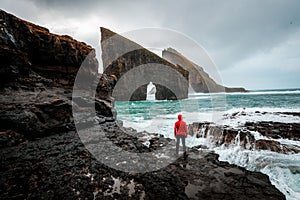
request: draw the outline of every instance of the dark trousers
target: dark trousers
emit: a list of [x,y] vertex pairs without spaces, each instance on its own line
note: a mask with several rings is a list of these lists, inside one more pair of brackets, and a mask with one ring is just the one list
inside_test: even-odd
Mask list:
[[186,152],[185,139],[186,137],[183,135],[176,135],[176,140],[177,138],[176,143],[176,154],[180,153],[179,152],[179,150],[180,138],[182,140],[183,150],[185,152]]

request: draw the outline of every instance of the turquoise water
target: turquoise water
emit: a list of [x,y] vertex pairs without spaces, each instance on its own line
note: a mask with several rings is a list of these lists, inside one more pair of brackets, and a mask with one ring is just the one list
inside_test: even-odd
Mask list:
[[226,96],[227,104],[228,104],[228,108],[237,107],[259,107],[280,108],[300,108],[300,90],[289,90],[287,91],[273,91],[255,92],[251,92],[248,94],[231,94]]
[[176,121],[176,113],[192,113],[196,112],[203,113],[208,113],[216,111],[228,111],[235,108],[253,108],[262,109],[267,108],[269,109],[274,108],[278,110],[286,111],[286,109],[300,109],[300,89],[292,89],[294,90],[264,91],[255,91],[247,93],[216,94],[200,94],[202,93],[188,95],[190,99],[174,101],[146,101],[124,102],[116,102],[115,106],[118,113],[118,119],[133,122],[141,122],[144,120],[151,120],[163,115],[169,116],[173,114]]
[[[247,121],[274,121],[290,123],[300,123],[300,117],[289,115],[281,115],[277,112],[300,112],[300,89],[291,89],[289,90],[276,90],[254,91],[247,93],[209,94],[204,94],[200,93],[194,94],[190,94],[188,99],[175,101],[156,101],[116,102],[115,107],[118,113],[117,118],[123,121],[124,126],[132,127],[140,131],[154,132],[162,134],[166,137],[173,138],[173,125],[177,118],[177,114],[182,113],[186,122],[188,123],[208,121],[235,127],[241,125]],[[267,151],[253,151],[242,149],[238,146],[228,147],[217,147],[210,145],[210,141],[189,137],[187,140],[187,146],[195,146],[201,144],[208,146],[220,155],[219,159],[245,167],[250,170],[260,171],[268,175],[271,181],[279,190],[285,194],[288,200],[300,200],[300,154],[295,154],[285,155]],[[300,148],[300,141],[284,140],[278,141],[287,144],[292,144]],[[234,113],[244,113],[234,118],[229,117]]]

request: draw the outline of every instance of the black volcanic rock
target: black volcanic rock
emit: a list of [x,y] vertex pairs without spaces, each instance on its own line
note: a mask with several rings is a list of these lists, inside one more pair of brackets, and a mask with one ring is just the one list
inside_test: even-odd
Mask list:
[[[0,129],[11,130],[24,135],[29,138],[43,137],[54,133],[75,130],[72,113],[72,91],[75,78],[80,67],[85,59],[84,68],[86,75],[94,75],[98,70],[98,62],[95,56],[95,52],[91,46],[73,39],[69,36],[62,36],[50,33],[47,29],[18,18],[1,10],[0,11],[0,79],[0,90],[1,94],[0,101]],[[97,88],[99,100],[96,103],[99,115],[112,117],[114,114],[112,107],[112,101],[105,103],[99,99],[110,100],[109,93],[105,92],[110,83],[101,77]]]
[[[286,123],[278,122],[266,121],[262,121],[260,122],[247,122],[245,125],[246,127],[259,132],[263,135],[269,137],[276,139],[281,138],[289,139],[294,140],[300,140],[300,124],[298,123]],[[299,115],[299,113],[293,113],[293,115]],[[282,113],[282,114],[284,114],[286,113]],[[277,113],[280,114],[281,114],[281,113]]]
[[[0,175],[0,189],[1,197],[5,199],[17,198],[24,199],[63,199],[135,199],[229,199],[275,199],[282,200],[286,198],[270,182],[267,176],[258,172],[250,172],[240,167],[218,160],[218,155],[213,153],[191,148],[188,158],[181,156],[173,163],[156,171],[137,174],[126,173],[109,167],[95,159],[85,147],[76,133],[71,131],[62,135],[54,135],[34,141],[29,141],[21,145],[1,149]],[[134,152],[152,152],[155,146],[148,148],[129,135],[137,135],[137,133],[129,129],[125,130],[128,135],[122,134],[115,122],[108,122],[100,126],[96,125],[98,130],[108,130],[108,135],[111,141]],[[156,141],[156,147],[164,145],[167,140],[160,136]]]
[[[299,132],[299,124],[295,123],[264,122],[247,122],[245,125],[237,128],[230,127],[217,125],[212,123],[194,123],[189,126],[189,134],[193,136],[207,138],[209,137],[213,143],[217,146],[226,145],[224,146],[235,145],[239,145],[246,149],[259,150],[268,150],[273,151],[279,153],[287,154],[294,153],[299,153],[300,151],[299,147],[291,144],[286,144],[271,140],[261,139],[256,139],[250,131],[257,131],[261,134],[268,137],[276,139],[281,138],[287,138],[292,139],[290,135],[295,135],[293,139],[295,140],[299,140],[298,134]],[[279,124],[281,124],[280,131],[276,131],[275,127],[279,128]]]
[[185,69],[189,71],[189,82],[192,88],[195,92],[202,92],[206,93],[221,92],[245,92],[247,91],[243,88],[231,88],[225,87],[216,83],[203,69],[203,68],[196,64],[191,61],[178,52],[174,49],[170,48],[162,51],[162,57],[174,64],[177,64],[181,66]]
[[[174,65],[132,41],[107,29],[101,27],[101,37],[102,57],[104,69],[104,74],[115,76],[117,81],[123,80],[123,86],[114,97],[118,100],[146,100],[147,85],[150,81],[153,82],[157,89],[155,95],[157,99],[161,100],[168,99],[182,99],[187,98],[188,92],[188,72],[179,65]],[[130,71],[134,73],[132,76],[128,75]],[[124,78],[124,73],[127,76]]]

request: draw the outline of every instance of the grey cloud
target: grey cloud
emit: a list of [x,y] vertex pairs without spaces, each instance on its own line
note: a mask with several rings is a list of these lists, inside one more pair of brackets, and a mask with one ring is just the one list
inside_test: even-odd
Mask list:
[[[186,1],[150,0],[143,1],[137,0],[125,0],[121,1],[115,0],[75,0],[71,1],[67,0],[19,0],[17,4],[12,6],[11,0],[3,0],[2,6],[11,10],[18,16],[39,23],[49,20],[56,20],[59,24],[62,20],[71,19],[78,22],[78,31],[81,27],[81,23],[85,20],[89,23],[89,17],[96,17],[100,20],[97,26],[108,25],[113,31],[120,32],[125,32],[131,29],[138,28],[143,28],[148,26],[168,28],[173,29],[189,36],[206,49],[221,70],[228,70],[238,65],[245,60],[249,59],[254,60],[258,53],[263,52],[267,54],[272,54],[272,50],[280,46],[286,49],[285,54],[296,49],[289,47],[287,41],[291,40],[295,41],[300,39],[295,38],[298,31],[300,34],[300,1],[296,0],[290,0],[286,1],[278,0],[238,0],[222,1],[214,0],[206,1],[190,0]],[[82,35],[78,39],[83,40],[93,45],[98,45],[99,38],[99,33],[97,27],[95,32]],[[285,65],[289,61],[283,60],[276,66]],[[28,11],[22,11],[24,5]],[[43,13],[49,13],[46,18]],[[239,76],[243,76],[242,69]],[[231,78],[226,75],[225,80]],[[29,14],[31,10],[33,14]],[[294,53],[290,55],[298,55]]]
[[[188,13],[184,18],[186,22],[181,24],[181,30],[186,32],[209,49],[216,51],[225,56],[220,56],[221,67],[227,67],[240,59],[244,59],[250,56],[258,50],[263,51],[267,51],[277,45],[288,39],[291,34],[299,29],[300,25],[300,14],[299,10],[300,6],[299,2],[295,1],[239,1],[228,3],[228,1],[218,1],[218,4],[203,5],[203,7],[191,4],[189,4]],[[183,10],[182,12],[177,12],[183,14],[188,12]]]

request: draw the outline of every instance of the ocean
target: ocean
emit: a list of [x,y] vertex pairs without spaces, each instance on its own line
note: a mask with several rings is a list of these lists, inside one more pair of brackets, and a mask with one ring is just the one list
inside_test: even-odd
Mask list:
[[[300,113],[300,89],[290,89],[286,90],[270,90],[252,91],[245,93],[220,93],[210,94],[198,93],[190,94],[188,99],[172,101],[165,100],[161,101],[154,99],[154,95],[148,95],[147,101],[115,102],[115,107],[118,113],[117,119],[122,120],[125,127],[132,127],[140,131],[146,131],[152,133],[159,133],[169,138],[174,138],[173,131],[173,127],[179,113],[183,114],[184,120],[189,124],[196,122],[213,122],[217,124],[233,127],[241,126],[246,122],[268,121],[290,123],[300,123],[300,117],[295,115],[284,115],[279,113]],[[272,183],[285,195],[288,200],[300,200],[300,154],[282,154],[266,150],[251,150],[245,149],[238,145],[222,146],[214,146],[209,140],[204,138],[187,137],[187,145],[190,147],[204,145],[220,155],[219,160],[226,161],[246,168],[252,171],[259,171],[268,175]],[[300,149],[300,141],[289,139],[271,139],[278,141],[283,144],[292,144]],[[243,113],[235,117],[231,116],[237,113]],[[255,137],[264,137],[256,133]],[[270,140],[270,138],[263,138]]]

